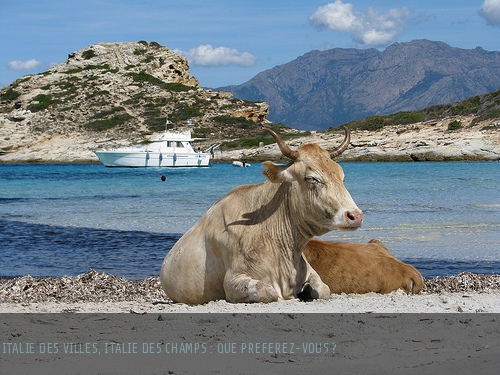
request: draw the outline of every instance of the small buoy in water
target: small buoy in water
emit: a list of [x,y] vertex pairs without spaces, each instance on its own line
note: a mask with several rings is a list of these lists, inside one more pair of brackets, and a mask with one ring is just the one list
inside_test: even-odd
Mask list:
[[166,176],[164,175],[161,176],[161,181],[166,181]]

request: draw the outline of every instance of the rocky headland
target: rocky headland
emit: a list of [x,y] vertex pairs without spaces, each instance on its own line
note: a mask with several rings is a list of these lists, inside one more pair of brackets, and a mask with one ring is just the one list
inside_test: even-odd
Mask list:
[[[0,162],[76,162],[99,161],[92,151],[101,147],[116,147],[125,145],[146,143],[164,130],[167,116],[174,127],[189,126],[196,137],[207,138],[213,141],[241,136],[245,130],[239,124],[263,122],[268,114],[267,103],[245,101],[233,98],[231,93],[217,92],[200,87],[197,79],[190,74],[187,59],[154,42],[141,41],[136,43],[99,43],[69,54],[67,60],[40,74],[22,77],[0,91]],[[236,123],[236,126],[226,126],[227,122]]]
[[[282,158],[276,144],[238,147],[238,140],[262,137],[262,125],[275,126],[266,119],[270,110],[266,103],[246,101],[234,98],[230,93],[201,88],[197,79],[190,74],[187,60],[155,42],[142,41],[135,43],[99,43],[69,54],[67,60],[40,74],[23,77],[0,90],[0,163],[36,162],[99,162],[93,151],[97,149],[147,143],[164,130],[167,116],[175,129],[190,128],[194,137],[203,139],[195,145],[205,149],[216,143],[223,143],[215,153],[215,160],[226,161],[244,159],[255,161]],[[476,116],[448,116],[437,120],[391,125],[373,131],[352,129],[351,146],[338,160],[345,161],[427,161],[468,160],[500,160],[500,117],[477,122]],[[334,146],[344,136],[341,128],[322,131],[300,131],[277,125],[277,129],[292,148],[307,143],[317,143],[326,148]],[[451,123],[460,123],[459,127],[451,128]]]

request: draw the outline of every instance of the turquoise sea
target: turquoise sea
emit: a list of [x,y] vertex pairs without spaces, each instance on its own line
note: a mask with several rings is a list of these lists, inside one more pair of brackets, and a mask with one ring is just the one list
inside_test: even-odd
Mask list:
[[[198,220],[210,205],[239,184],[262,183],[261,167],[257,162],[249,168],[237,168],[228,163],[216,163],[208,168],[161,169],[157,168],[131,169],[106,168],[100,164],[0,164],[0,276],[9,277],[22,275],[45,276],[77,275],[91,268],[132,279],[139,279],[158,275],[163,258],[178,238]],[[365,219],[362,229],[351,232],[333,231],[322,237],[327,240],[366,242],[373,238],[383,241],[395,256],[417,267],[424,277],[455,275],[462,271],[481,273],[500,273],[500,162],[400,163],[342,163],[346,177],[345,183],[357,205],[364,211]]]

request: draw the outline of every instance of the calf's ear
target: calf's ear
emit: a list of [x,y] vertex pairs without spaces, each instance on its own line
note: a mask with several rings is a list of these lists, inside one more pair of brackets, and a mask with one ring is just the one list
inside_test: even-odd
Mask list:
[[289,164],[285,165],[279,164],[274,163],[270,161],[262,162],[262,166],[266,169],[262,173],[268,180],[274,183],[279,183],[287,181],[289,182],[293,180],[292,176],[288,170]]

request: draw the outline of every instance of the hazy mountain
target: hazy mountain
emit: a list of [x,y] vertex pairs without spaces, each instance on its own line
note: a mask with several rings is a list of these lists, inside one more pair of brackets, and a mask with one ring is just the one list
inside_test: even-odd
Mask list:
[[387,114],[405,110],[416,110],[435,104],[448,103],[497,90],[500,86],[500,52],[486,51],[479,47],[469,50],[452,47],[444,43],[425,40],[416,40],[408,43],[396,43],[381,51],[374,49],[343,49],[339,48],[323,51],[312,51],[290,62],[262,72],[244,84],[222,87],[216,90],[232,92],[239,99],[266,101],[270,108],[269,120],[299,129],[324,129],[376,114]]

